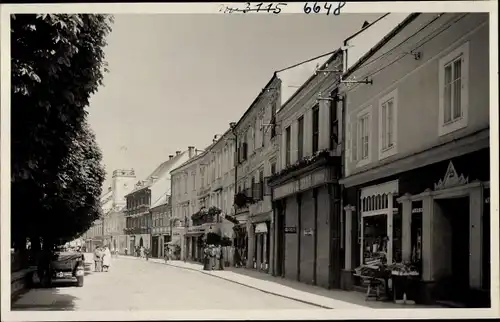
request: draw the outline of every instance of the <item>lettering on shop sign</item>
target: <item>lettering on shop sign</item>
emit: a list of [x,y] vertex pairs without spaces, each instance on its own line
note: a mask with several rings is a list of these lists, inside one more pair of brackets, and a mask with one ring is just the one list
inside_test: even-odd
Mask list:
[[294,226],[290,227],[285,227],[284,230],[285,233],[297,233],[297,228]]
[[256,3],[246,2],[243,6],[239,7],[231,7],[222,3],[219,8],[219,12],[227,13],[231,14],[232,13],[244,13],[255,12],[279,14],[282,10],[283,7],[287,6],[287,3]]
[[423,208],[414,208],[413,210],[412,208],[412,213],[422,213],[423,212]]

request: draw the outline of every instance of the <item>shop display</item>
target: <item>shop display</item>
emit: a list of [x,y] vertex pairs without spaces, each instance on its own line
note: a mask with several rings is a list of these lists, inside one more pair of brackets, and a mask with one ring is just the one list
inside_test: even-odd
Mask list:
[[389,266],[388,265],[388,270],[390,270],[392,275],[401,276],[418,276],[420,275],[417,268],[412,264],[407,262],[405,263],[396,263]]

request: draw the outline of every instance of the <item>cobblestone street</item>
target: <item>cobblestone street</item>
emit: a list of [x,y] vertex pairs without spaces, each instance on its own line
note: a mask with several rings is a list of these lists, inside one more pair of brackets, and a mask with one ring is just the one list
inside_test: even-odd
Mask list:
[[77,311],[96,310],[183,310],[216,309],[244,310],[259,309],[322,309],[296,301],[269,294],[214,277],[183,269],[146,261],[117,258],[113,258],[112,268],[106,273],[91,273],[85,277],[85,285],[81,288],[70,286],[57,286],[51,289],[34,289],[25,294],[11,305],[13,310],[73,310]]

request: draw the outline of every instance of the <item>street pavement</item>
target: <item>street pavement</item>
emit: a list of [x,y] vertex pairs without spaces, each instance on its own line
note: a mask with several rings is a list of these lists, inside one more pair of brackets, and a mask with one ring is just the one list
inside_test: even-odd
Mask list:
[[194,271],[152,262],[122,258],[113,258],[109,272],[93,272],[85,276],[84,286],[79,288],[67,285],[58,285],[49,289],[33,289],[23,295],[12,304],[12,311],[21,310],[39,311],[70,310],[78,311],[99,310],[200,310],[204,309],[215,310],[291,309],[321,309],[320,307],[270,294],[228,281]]

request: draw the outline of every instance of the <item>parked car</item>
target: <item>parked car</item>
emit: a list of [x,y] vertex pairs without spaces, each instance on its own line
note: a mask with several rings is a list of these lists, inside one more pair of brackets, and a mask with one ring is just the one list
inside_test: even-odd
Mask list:
[[49,286],[54,281],[69,281],[74,282],[76,286],[81,287],[84,285],[84,267],[85,261],[83,253],[72,251],[58,251],[54,256],[50,262],[48,274],[44,274],[45,276],[42,281],[42,286]]

